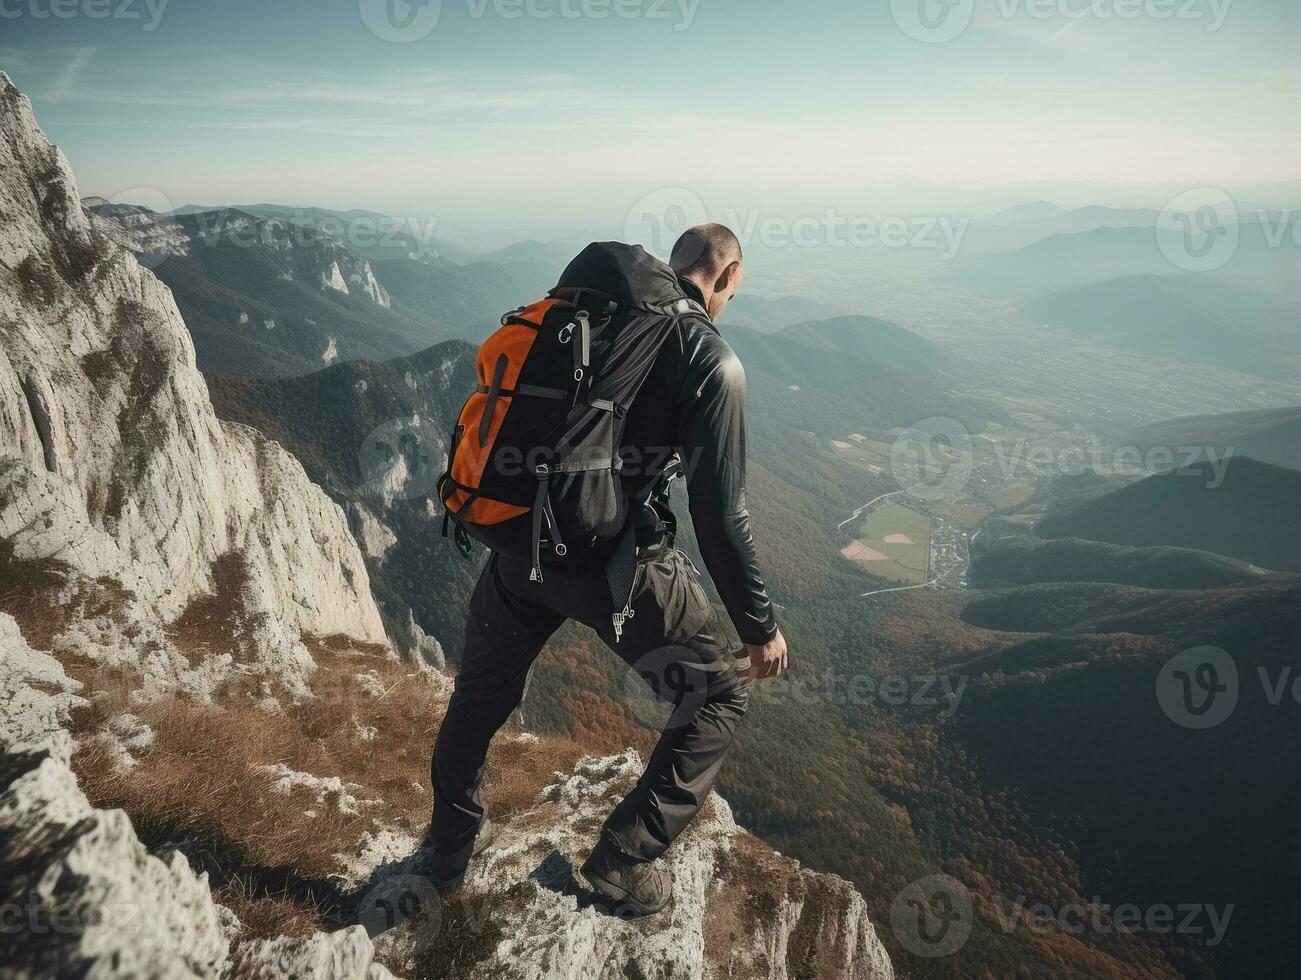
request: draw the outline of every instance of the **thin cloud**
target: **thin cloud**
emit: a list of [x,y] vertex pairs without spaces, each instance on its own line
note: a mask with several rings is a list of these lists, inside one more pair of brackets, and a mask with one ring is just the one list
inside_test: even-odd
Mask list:
[[69,58],[62,71],[52,87],[47,93],[46,97],[48,101],[63,101],[76,93],[81,72],[95,54],[97,49],[93,47],[82,47],[69,50]]

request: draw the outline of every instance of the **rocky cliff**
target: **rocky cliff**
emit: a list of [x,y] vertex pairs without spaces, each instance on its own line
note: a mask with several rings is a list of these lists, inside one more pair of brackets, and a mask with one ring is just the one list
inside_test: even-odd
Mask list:
[[59,564],[70,584],[114,579],[129,593],[127,618],[174,623],[201,598],[234,591],[226,620],[246,623],[248,655],[287,669],[311,669],[297,636],[342,634],[373,642],[385,641],[363,561],[341,510],[308,480],[294,457],[250,429],[217,421],[188,334],[167,288],[110,239],[82,209],[68,163],[37,127],[29,103],[6,78],[0,79],[0,411],[0,537],[18,560]]

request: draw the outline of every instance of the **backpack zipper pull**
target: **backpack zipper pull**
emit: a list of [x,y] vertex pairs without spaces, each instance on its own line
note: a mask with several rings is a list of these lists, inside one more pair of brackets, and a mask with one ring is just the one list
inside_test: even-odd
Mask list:
[[629,602],[622,611],[614,614],[612,620],[616,642],[620,641],[622,636],[623,628],[625,622],[634,618],[634,614]]
[[574,322],[569,326],[573,329],[570,334],[570,342],[572,347],[574,370],[574,380],[581,383],[586,375],[590,360],[591,329],[588,313],[584,310],[580,310],[576,313]]
[[542,528],[545,510],[548,504],[548,490],[551,472],[548,464],[541,463],[534,469],[538,480],[538,487],[533,506],[532,521],[532,566],[529,581],[543,583],[541,564],[541,548]]

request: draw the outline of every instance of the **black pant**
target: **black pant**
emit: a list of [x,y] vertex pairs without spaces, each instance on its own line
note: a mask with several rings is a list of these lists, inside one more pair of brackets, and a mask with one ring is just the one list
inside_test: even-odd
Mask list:
[[711,606],[685,553],[663,546],[639,559],[629,617],[616,641],[605,578],[599,566],[547,567],[543,583],[529,581],[529,564],[494,555],[485,566],[472,597],[461,669],[437,740],[432,769],[435,805],[432,829],[435,846],[444,853],[458,850],[474,838],[484,814],[479,788],[490,741],[521,702],[529,669],[548,638],[569,618],[588,625],[674,709],[640,782],[607,819],[603,833],[632,859],[649,862],[662,854],[693,818],[711,790],[749,698],[746,685],[737,675],[736,660],[744,650],[732,627]]

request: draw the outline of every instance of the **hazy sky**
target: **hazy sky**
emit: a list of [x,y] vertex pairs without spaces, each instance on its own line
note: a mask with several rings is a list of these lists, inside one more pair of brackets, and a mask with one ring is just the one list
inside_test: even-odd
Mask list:
[[[900,175],[952,186],[935,208],[963,206],[971,184],[1051,182],[1007,193],[1008,202],[1039,194],[1161,206],[1151,195],[1199,183],[1233,188],[1301,177],[1300,1],[1292,0],[758,0],[421,0],[211,0],[0,0],[0,64],[33,99],[41,123],[72,160],[85,193],[113,194],[146,186],[174,204],[269,201],[436,215],[450,233],[471,225],[511,230],[589,223],[595,214],[622,217],[642,196],[662,187],[687,187],[711,209],[803,210],[914,207],[921,190]],[[1126,188],[1058,188],[1055,181],[1115,183]],[[420,39],[398,44],[379,35]]]

